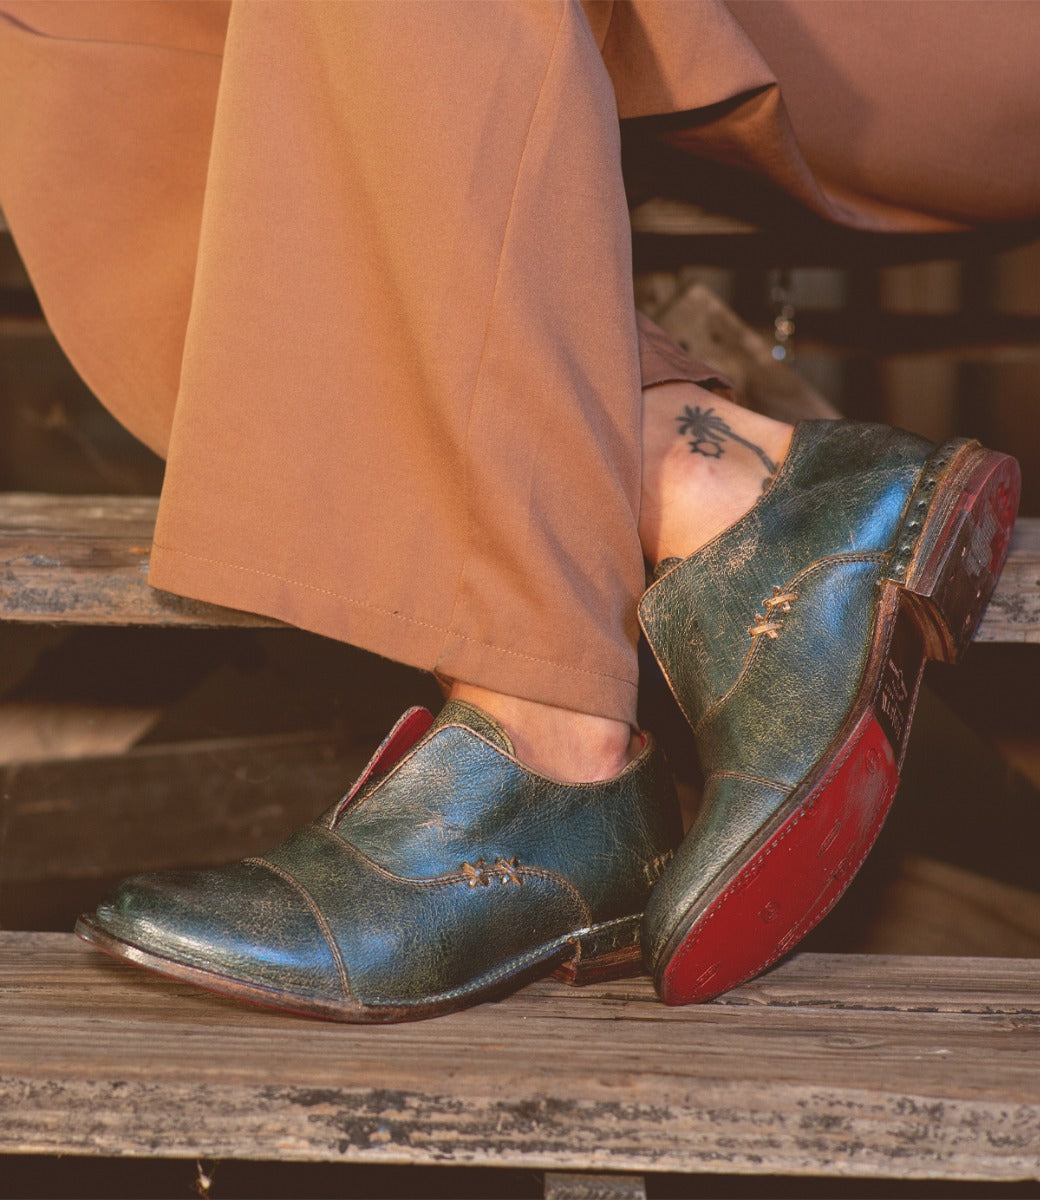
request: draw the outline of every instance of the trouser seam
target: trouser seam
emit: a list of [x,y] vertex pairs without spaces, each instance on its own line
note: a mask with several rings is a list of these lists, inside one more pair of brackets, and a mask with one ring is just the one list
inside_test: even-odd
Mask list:
[[[567,3],[560,5],[560,17],[534,103],[518,162],[504,227],[493,287],[489,304],[483,340],[473,389],[470,400],[464,444],[468,451],[474,415],[482,382],[488,344],[513,222],[518,192],[532,133],[555,56],[559,39],[567,14]],[[443,657],[449,638],[455,636],[467,641],[478,641],[455,632],[455,619],[460,603],[472,539],[473,519],[472,482],[469,456],[466,452],[464,459],[463,496],[465,496],[466,530],[463,553],[453,598],[451,614],[438,662]],[[584,674],[603,674],[590,672],[580,672]],[[535,661],[545,661],[530,656]]]

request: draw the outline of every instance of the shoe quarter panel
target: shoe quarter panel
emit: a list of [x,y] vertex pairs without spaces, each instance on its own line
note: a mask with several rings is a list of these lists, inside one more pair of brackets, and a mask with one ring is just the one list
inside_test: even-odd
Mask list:
[[776,638],[758,637],[746,665],[730,689],[703,717],[695,733],[706,773],[723,768],[765,778],[792,788],[806,775],[820,749],[838,734],[859,688],[869,654],[870,632],[877,605],[885,558],[844,556],[820,562],[794,580],[798,598],[779,622]]

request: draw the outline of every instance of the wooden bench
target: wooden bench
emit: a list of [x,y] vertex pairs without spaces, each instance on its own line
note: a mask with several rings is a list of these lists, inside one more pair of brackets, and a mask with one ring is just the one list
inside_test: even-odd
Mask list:
[[64,935],[0,933],[0,1152],[25,1154],[125,1155],[507,1166],[549,1171],[692,1172],[1002,1180],[1040,1179],[1040,960],[796,955],[781,967],[707,1005],[670,1010],[658,1002],[646,978],[574,989],[554,981],[538,982],[496,1003],[423,1023],[368,1028],[307,1021],[240,1005],[147,975]]

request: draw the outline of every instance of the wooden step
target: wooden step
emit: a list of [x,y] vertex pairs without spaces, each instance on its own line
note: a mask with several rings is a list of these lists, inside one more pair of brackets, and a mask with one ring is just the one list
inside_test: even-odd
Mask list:
[[384,1027],[351,1026],[301,1019],[228,1001],[111,960],[67,934],[2,934],[0,954],[0,1152],[25,1153],[469,1164],[552,1170],[662,1171],[1007,1180],[1040,1178],[1040,960],[796,955],[779,968],[710,1004],[672,1010],[658,1003],[646,978],[575,989],[543,980],[501,1001],[431,1021]]
[[68,496],[31,493],[0,493],[0,620],[80,625],[125,625],[262,628],[282,624],[266,617],[195,601],[149,587],[146,579],[158,501],[156,497]]
[[[149,587],[145,581],[158,500],[151,497],[63,496],[29,493],[0,494],[0,620],[79,625],[128,625],[262,628],[281,624],[265,617],[191,600]],[[1017,524],[1007,565],[976,639],[991,642],[1040,642],[1040,519],[1021,519]]]

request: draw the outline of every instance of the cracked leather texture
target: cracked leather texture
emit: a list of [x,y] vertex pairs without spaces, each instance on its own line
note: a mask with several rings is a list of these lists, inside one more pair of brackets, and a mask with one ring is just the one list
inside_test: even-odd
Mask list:
[[[701,811],[647,905],[643,933],[644,951],[652,968],[681,920],[718,875],[756,835],[819,760],[845,721],[861,683],[873,634],[880,591],[909,498],[934,447],[923,439],[885,426],[837,421],[811,421],[797,425],[789,451],[771,486],[747,514],[706,547],[661,574],[640,603],[640,621],[652,650],[695,733],[706,780]],[[797,595],[787,612],[765,608],[775,589]],[[760,616],[781,622],[776,638],[750,635]]]
[[[421,1005],[524,969],[561,940],[592,925],[641,914],[655,877],[651,864],[673,850],[681,837],[676,799],[662,756],[651,742],[619,777],[600,783],[577,785],[554,782],[528,770],[511,757],[509,740],[492,719],[467,704],[451,702],[433,727],[394,765],[371,778],[344,807],[340,802],[267,854],[218,870],[161,872],[129,878],[98,911],[94,920],[107,932],[141,950],[245,983],[360,1009],[368,1005]],[[473,887],[464,864],[488,878]],[[500,858],[510,869],[495,870]]]

